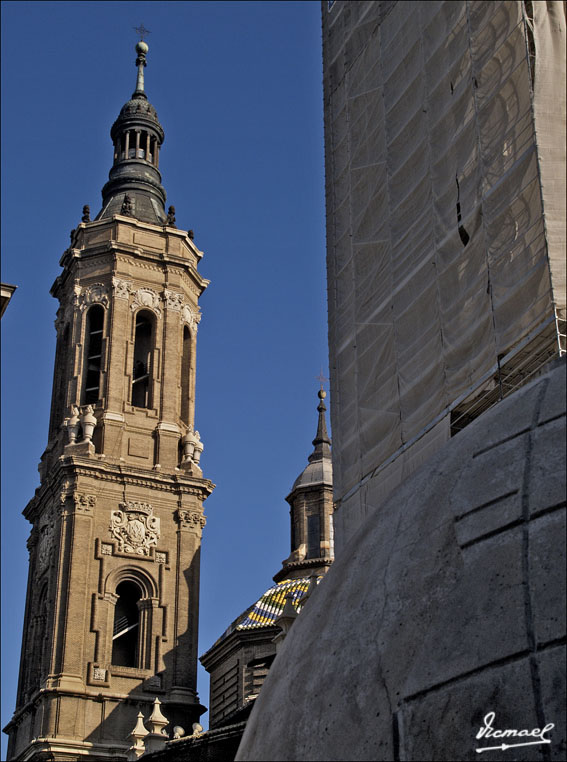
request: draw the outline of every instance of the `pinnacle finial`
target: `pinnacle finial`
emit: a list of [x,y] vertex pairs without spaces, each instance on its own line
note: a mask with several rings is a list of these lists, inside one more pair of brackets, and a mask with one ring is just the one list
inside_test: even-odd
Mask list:
[[132,97],[138,97],[147,98],[144,89],[144,75],[143,68],[147,65],[146,58],[149,48],[146,42],[145,43],[143,37],[151,32],[145,28],[143,24],[133,29],[140,35],[140,41],[136,44],[135,48],[137,55],[135,63],[138,68],[136,89]]
[[327,395],[323,388],[323,382],[327,380],[323,375],[322,370],[318,378],[316,379],[320,381],[321,387],[318,393],[319,403],[317,407],[318,415],[318,422],[316,436],[312,443],[315,449],[308,459],[311,462],[330,455],[330,447],[331,441],[328,436],[325,417],[326,408],[324,401]]

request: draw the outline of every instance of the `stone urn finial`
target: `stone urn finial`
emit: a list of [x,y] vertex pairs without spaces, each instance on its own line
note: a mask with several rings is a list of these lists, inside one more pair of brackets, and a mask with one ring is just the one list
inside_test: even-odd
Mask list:
[[127,758],[128,762],[134,762],[142,756],[146,752],[144,740],[149,733],[143,723],[143,715],[140,711],[137,716],[137,721],[136,725],[128,737],[132,740],[132,744],[129,749]]
[[94,413],[93,406],[89,404],[82,408],[81,422],[83,433],[83,443],[91,442],[93,433],[97,423],[97,420],[93,413]]
[[79,408],[75,405],[71,405],[71,414],[67,421],[67,428],[69,439],[69,444],[75,444],[77,439],[79,428],[80,421],[79,414]]
[[195,430],[195,439],[193,457],[193,461],[195,465],[199,465],[200,460],[204,447],[203,443],[201,442],[199,432]]
[[195,445],[195,434],[193,433],[192,426],[189,426],[189,429],[185,436],[181,440],[183,451],[183,456],[182,463],[190,463],[193,457]]
[[153,711],[148,721],[150,728],[150,732],[154,734],[165,735],[165,731],[164,730],[165,726],[169,724],[169,720],[163,715],[160,708],[161,704],[160,700],[156,697],[154,701]]

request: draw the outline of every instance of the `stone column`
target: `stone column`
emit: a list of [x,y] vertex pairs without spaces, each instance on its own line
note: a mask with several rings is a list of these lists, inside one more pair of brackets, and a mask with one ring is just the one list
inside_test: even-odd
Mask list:
[[199,569],[201,534],[206,521],[203,515],[200,501],[194,496],[183,494],[180,502],[184,507],[177,510],[175,515],[178,523],[177,535],[176,584],[176,595],[174,609],[174,664],[171,673],[172,681],[170,700],[174,702],[176,698],[184,703],[196,700],[196,661],[198,638]]
[[88,592],[89,575],[88,570],[91,557],[92,527],[96,496],[74,491],[70,497],[66,497],[62,514],[62,545],[60,549],[60,563],[57,587],[59,592],[55,626],[56,638],[56,646],[55,683],[57,687],[74,690],[81,689],[84,685],[84,668],[88,659],[84,649],[85,641],[86,622],[91,608]]
[[159,600],[156,598],[146,598],[138,601],[139,617],[139,641],[138,667],[141,669],[152,669],[155,662],[154,634],[156,634],[155,619],[155,612],[159,605]]

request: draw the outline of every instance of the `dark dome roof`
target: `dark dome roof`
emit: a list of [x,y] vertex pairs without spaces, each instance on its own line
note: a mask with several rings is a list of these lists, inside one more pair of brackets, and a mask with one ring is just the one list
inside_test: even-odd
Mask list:
[[139,97],[137,98],[132,98],[122,106],[118,119],[134,115],[143,115],[155,120],[157,122],[159,122],[156,110],[148,100]]

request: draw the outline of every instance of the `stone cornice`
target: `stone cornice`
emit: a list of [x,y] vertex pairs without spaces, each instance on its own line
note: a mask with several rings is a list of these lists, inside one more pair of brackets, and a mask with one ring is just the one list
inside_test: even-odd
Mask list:
[[272,625],[262,625],[253,628],[240,630],[236,629],[219,642],[218,640],[203,654],[199,657],[199,661],[208,672],[212,672],[217,665],[228,658],[238,650],[251,642],[265,641],[268,643],[282,630],[279,626],[271,624]]
[[37,490],[35,495],[30,501],[22,513],[33,524],[37,510],[46,499],[57,498],[62,489],[68,491],[74,489],[77,476],[95,478],[99,481],[113,482],[118,484],[148,488],[158,491],[179,495],[193,495],[203,501],[211,494],[215,486],[210,480],[186,476],[182,474],[164,474],[123,465],[114,465],[101,460],[68,455],[57,462],[52,472]]
[[[60,265],[65,269],[55,280],[51,288],[50,292],[54,297],[59,298],[59,292],[76,267],[84,267],[85,260],[89,260],[89,268],[94,259],[100,257],[110,257],[113,262],[113,268],[109,275],[117,275],[118,263],[123,262],[130,264],[134,263],[139,268],[148,268],[157,272],[163,272],[172,266],[181,270],[195,287],[197,296],[200,296],[210,283],[208,279],[202,277],[193,264],[184,257],[166,252],[150,252],[135,244],[111,240],[100,243],[93,244],[84,249],[70,248],[66,250],[61,258]],[[96,264],[106,263],[105,259],[101,262],[97,260]],[[131,272],[128,277],[133,277]]]
[[333,562],[333,558],[315,558],[311,559],[305,559],[301,561],[289,562],[290,563],[285,562],[281,570],[276,573],[273,577],[274,582],[278,583],[284,580],[289,572],[304,569],[311,570],[315,567],[321,567],[330,566]]

